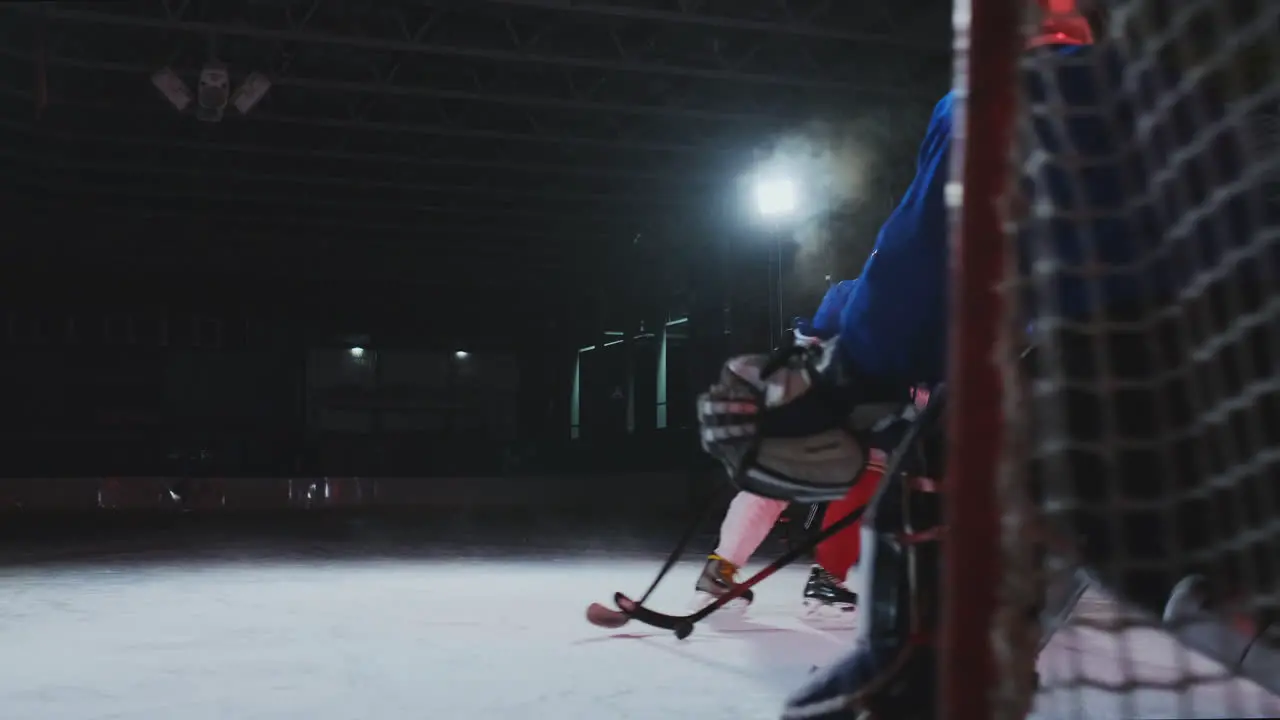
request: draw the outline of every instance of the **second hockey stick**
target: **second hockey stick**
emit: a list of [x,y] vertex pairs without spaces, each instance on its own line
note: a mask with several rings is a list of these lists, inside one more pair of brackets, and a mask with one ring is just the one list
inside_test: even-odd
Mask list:
[[[640,600],[641,605],[648,600],[660,582],[679,560],[696,533],[703,525],[710,514],[727,492],[723,489],[713,495],[701,512],[690,522],[682,536],[665,561],[662,567]],[[630,614],[610,608],[600,603],[593,602],[587,607],[586,616],[590,624],[610,629],[620,628],[631,619]]]
[[621,593],[615,593],[614,601],[624,615],[651,626],[675,631],[677,637],[683,639],[691,633],[694,625],[731,602],[741,597],[745,592],[790,564],[824,540],[858,521],[866,510],[865,506],[851,512],[843,518],[810,537],[756,573],[696,612],[688,615],[678,616],[660,613],[644,606],[645,597],[638,602]]

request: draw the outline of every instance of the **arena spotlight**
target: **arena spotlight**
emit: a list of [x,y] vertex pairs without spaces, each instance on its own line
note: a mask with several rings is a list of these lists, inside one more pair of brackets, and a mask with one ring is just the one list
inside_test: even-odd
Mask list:
[[766,218],[784,218],[795,214],[799,207],[799,192],[795,181],[788,177],[780,175],[762,175],[756,179],[754,189],[756,208],[760,215]]
[[242,114],[248,114],[252,108],[258,104],[271,88],[271,82],[263,73],[253,72],[248,75],[231,96],[230,103]]
[[179,111],[185,111],[191,104],[194,98],[189,88],[177,74],[171,68],[165,67],[155,72],[151,77],[152,83],[173,106]]
[[349,354],[352,358],[356,359],[360,359],[364,357],[365,353],[365,348],[357,346],[349,349]]
[[454,355],[459,360],[465,360],[470,357],[470,353],[466,351],[462,350],[457,350]]

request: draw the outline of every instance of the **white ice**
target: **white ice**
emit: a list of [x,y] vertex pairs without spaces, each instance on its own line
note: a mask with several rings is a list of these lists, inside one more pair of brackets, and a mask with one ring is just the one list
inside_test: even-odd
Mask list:
[[1090,622],[1070,625],[1057,635],[1039,658],[1038,668],[1047,691],[1040,695],[1035,718],[1280,718],[1280,699],[1249,681],[1229,677],[1221,665],[1183,647],[1168,634],[1143,621],[1143,626],[1124,627],[1119,618],[1124,614],[1115,603],[1090,590],[1076,609],[1076,616],[1088,618]]
[[[583,615],[590,601],[609,601],[615,589],[640,593],[655,573],[657,561],[606,563],[591,561],[386,561],[375,562],[146,565],[0,571],[0,716],[7,720],[165,719],[170,720],[402,720],[410,718],[510,719],[696,718],[700,720],[776,718],[786,693],[802,681],[812,665],[829,660],[846,648],[849,635],[811,628],[795,617],[804,570],[787,571],[763,585],[751,618],[724,628],[700,627],[688,641],[634,623],[614,632],[588,625]],[[686,610],[697,567],[677,567],[655,599],[657,607]]]
[[[102,561],[77,567],[0,570],[0,718],[7,720],[362,720],[543,718],[558,720],[640,719],[741,720],[777,718],[783,699],[817,666],[848,650],[851,632],[800,620],[798,598],[806,569],[790,569],[764,583],[747,618],[699,627],[688,641],[634,623],[614,632],[587,625],[582,614],[590,601],[608,601],[615,590],[642,592],[656,568],[656,561],[474,560],[386,560],[242,562],[187,561],[160,565]],[[696,565],[678,566],[653,600],[656,608],[686,610]],[[1103,651],[1069,633],[1048,651],[1041,667],[1049,671],[1058,660]],[[1253,706],[1280,717],[1280,703]],[[1175,717],[1158,704],[1152,716]]]

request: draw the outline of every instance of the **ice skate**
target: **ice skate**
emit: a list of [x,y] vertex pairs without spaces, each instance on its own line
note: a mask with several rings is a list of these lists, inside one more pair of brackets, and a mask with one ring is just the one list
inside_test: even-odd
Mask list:
[[[704,607],[732,589],[738,584],[736,579],[739,568],[732,563],[713,553],[709,558],[695,586],[694,606],[698,608]],[[726,610],[744,611],[754,599],[754,593],[748,589],[742,595],[725,606]]]
[[1169,625],[1176,624],[1197,613],[1204,612],[1208,603],[1207,586],[1207,580],[1201,575],[1188,575],[1180,580],[1173,588],[1163,612],[1163,622]]
[[858,595],[846,587],[844,583],[820,566],[814,565],[803,592],[803,604],[805,615],[811,618],[834,619],[849,618],[857,608]]

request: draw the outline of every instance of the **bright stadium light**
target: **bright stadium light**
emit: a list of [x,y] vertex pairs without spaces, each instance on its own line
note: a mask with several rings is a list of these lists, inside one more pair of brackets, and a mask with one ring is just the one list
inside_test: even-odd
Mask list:
[[349,349],[349,353],[352,358],[359,359],[363,358],[365,354],[364,348],[357,346]]
[[455,357],[459,360],[466,360],[470,356],[468,352],[463,350],[459,350],[455,352]]
[[760,176],[755,182],[754,192],[757,211],[765,218],[779,218],[792,215],[797,212],[799,204],[799,193],[795,182],[790,178],[783,176]]

